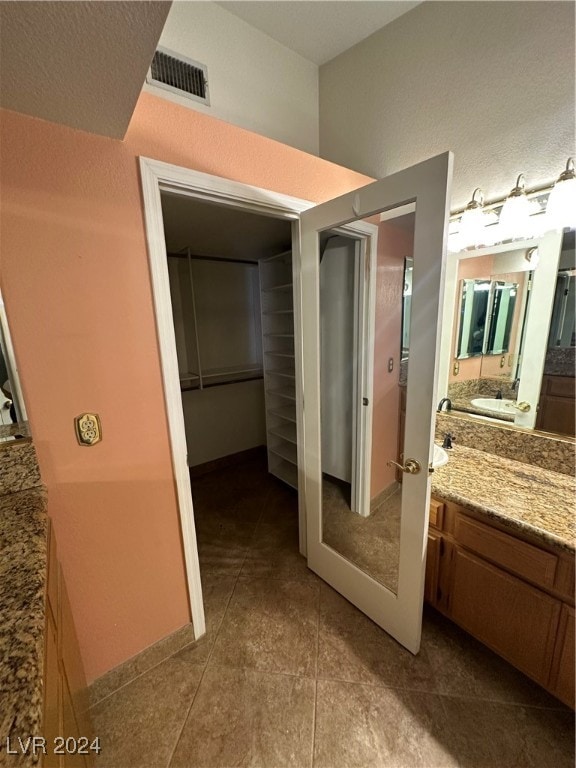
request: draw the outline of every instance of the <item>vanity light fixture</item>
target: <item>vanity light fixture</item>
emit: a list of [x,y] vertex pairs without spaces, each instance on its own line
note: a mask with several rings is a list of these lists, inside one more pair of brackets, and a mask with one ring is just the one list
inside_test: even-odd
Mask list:
[[566,168],[561,174],[552,189],[549,196],[546,210],[547,228],[552,229],[561,230],[566,227],[572,228],[576,227],[576,173],[574,164],[574,160],[571,156],[567,161]]
[[516,239],[526,239],[533,236],[533,226],[530,220],[531,209],[529,201],[526,194],[526,186],[524,174],[520,174],[517,179],[515,187],[511,191],[506,200],[501,211],[498,225],[499,231],[498,240],[504,242]]
[[549,182],[527,189],[524,174],[519,174],[515,186],[506,198],[497,198],[485,203],[481,188],[477,188],[467,206],[451,213],[448,235],[448,251],[454,253],[470,249],[518,240],[527,240],[539,237],[550,231],[576,227],[576,174],[574,158],[570,157],[564,170],[555,183]]
[[488,213],[484,212],[484,193],[480,188],[476,188],[473,193],[472,198],[465,208],[459,223],[457,232],[449,235],[452,240],[449,244],[450,250],[473,249],[494,244],[493,229],[488,227],[498,221],[497,215],[492,212]]

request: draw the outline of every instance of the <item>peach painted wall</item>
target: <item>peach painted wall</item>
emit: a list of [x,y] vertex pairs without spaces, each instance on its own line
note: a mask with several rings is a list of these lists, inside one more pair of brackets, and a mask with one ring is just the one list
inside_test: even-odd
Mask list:
[[[4,110],[0,124],[2,148],[1,286],[8,312],[30,420],[76,622],[88,680],[92,680],[189,621],[182,550],[152,302],[137,159],[139,154],[318,202],[368,183],[368,178],[283,145],[147,94],[141,95],[124,142],[99,137]],[[72,418],[86,410],[101,414],[104,441],[90,449],[76,445]]]
[[[397,460],[400,398],[399,379],[400,368],[404,258],[413,255],[413,234],[396,226],[392,220],[379,224],[376,291],[375,342],[373,404],[371,494],[372,499],[395,480],[395,469],[387,466],[386,462],[391,459]],[[392,373],[388,372],[388,361],[391,357],[395,361]]]

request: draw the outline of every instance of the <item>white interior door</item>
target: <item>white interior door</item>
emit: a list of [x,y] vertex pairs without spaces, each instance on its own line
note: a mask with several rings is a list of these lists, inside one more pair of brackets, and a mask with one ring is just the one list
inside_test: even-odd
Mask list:
[[[303,372],[304,394],[304,452],[308,566],[412,652],[419,651],[430,490],[429,467],[433,446],[439,330],[439,312],[446,247],[452,155],[447,153],[301,213]],[[320,321],[335,310],[323,305],[334,300],[322,283],[320,234],[359,220],[377,221],[380,212],[386,212],[379,224],[375,296],[373,360],[366,361],[366,350],[356,348],[345,375],[360,369],[373,371],[372,381],[364,380],[364,390],[356,388],[354,410],[367,403],[372,407],[372,436],[354,443],[351,451],[365,453],[367,460],[357,462],[370,477],[370,499],[363,510],[353,510],[350,485],[330,474],[328,461],[323,462],[322,391],[323,362],[321,350],[331,346],[326,334],[338,333],[344,318],[335,324]],[[402,299],[405,289],[404,262],[413,256],[407,387],[401,365]],[[390,462],[398,462],[401,443],[404,455],[402,483],[397,482],[397,470]],[[363,281],[354,280],[355,269],[339,270],[339,280],[351,279],[358,290]],[[345,321],[352,327],[358,321],[344,305]],[[358,306],[360,299],[346,305]]]

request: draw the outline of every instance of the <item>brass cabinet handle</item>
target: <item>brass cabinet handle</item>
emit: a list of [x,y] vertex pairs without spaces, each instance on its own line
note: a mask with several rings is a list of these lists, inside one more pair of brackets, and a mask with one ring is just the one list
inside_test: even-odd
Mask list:
[[418,474],[421,470],[421,466],[419,462],[414,459],[407,459],[403,465],[391,460],[387,462],[387,466],[395,466],[400,469],[405,473],[412,474]]
[[515,408],[516,409],[524,413],[529,411],[531,410],[531,406],[528,402],[522,401],[518,403],[506,403],[507,407]]

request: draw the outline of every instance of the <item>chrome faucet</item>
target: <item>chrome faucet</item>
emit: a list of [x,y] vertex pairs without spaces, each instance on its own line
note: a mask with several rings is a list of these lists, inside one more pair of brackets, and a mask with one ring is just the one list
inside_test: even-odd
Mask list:
[[437,410],[440,413],[443,409],[444,404],[446,404],[446,408],[445,410],[447,411],[451,410],[452,406],[451,401],[448,397],[445,397],[440,400]]

